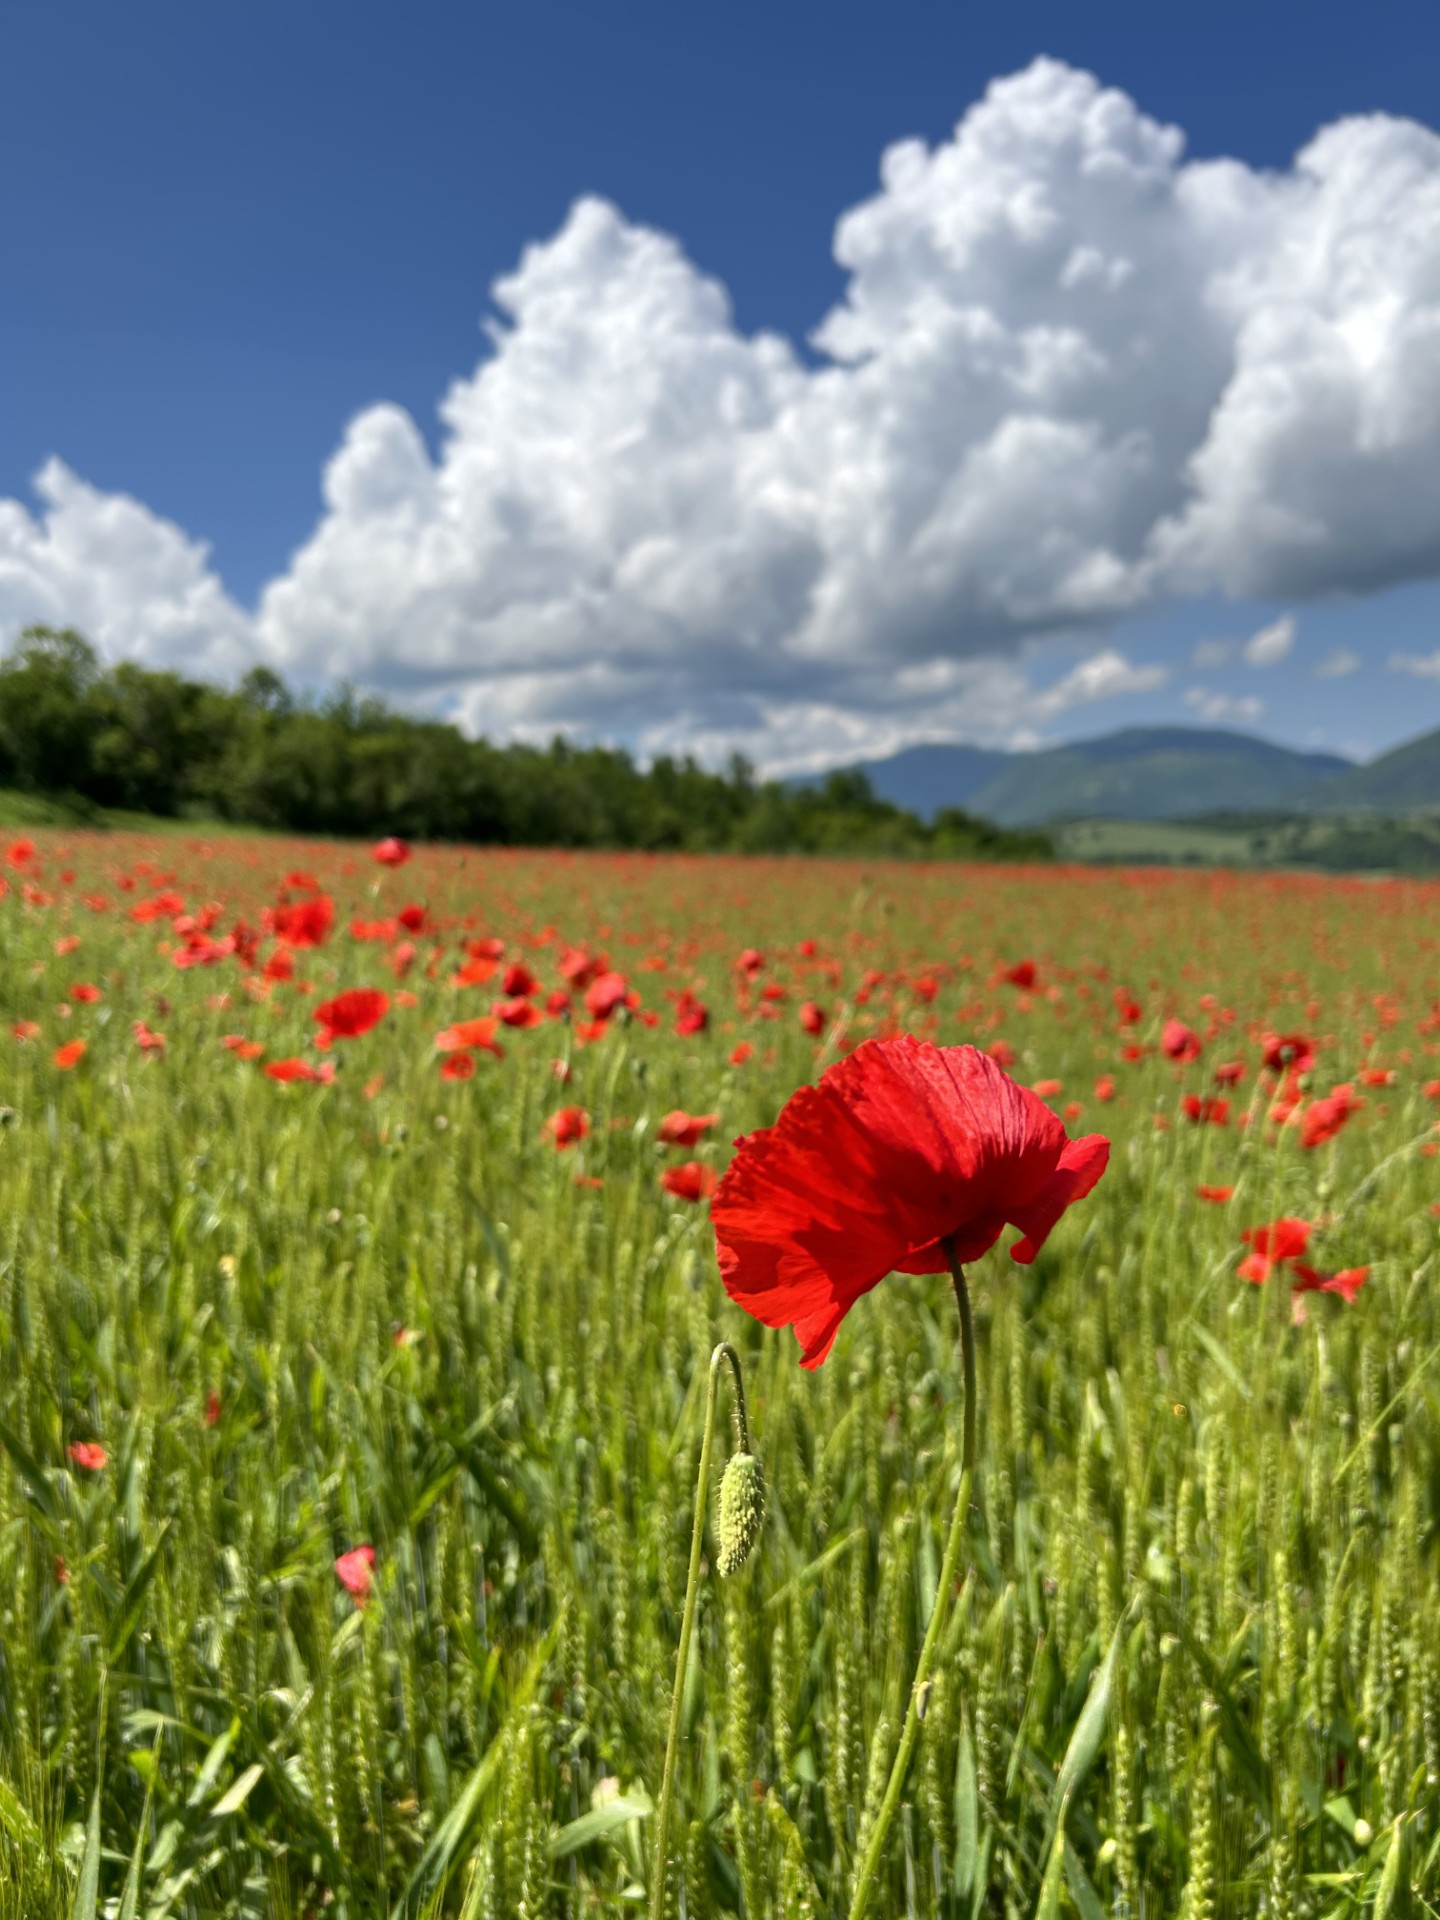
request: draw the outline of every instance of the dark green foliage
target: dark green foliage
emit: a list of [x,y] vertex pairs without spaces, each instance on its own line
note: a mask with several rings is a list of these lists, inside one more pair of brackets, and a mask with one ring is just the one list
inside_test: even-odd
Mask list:
[[605,849],[888,854],[961,859],[1032,860],[1053,858],[1053,845],[1043,832],[1012,833],[950,808],[929,825],[877,797],[863,773],[836,773],[815,789],[759,781],[738,756],[723,775],[665,755],[643,770],[622,749],[575,746],[558,737],[546,747],[472,740],[444,722],[411,718],[349,688],[318,702],[297,701],[271,669],[256,667],[231,692],[127,663],[103,670],[91,646],[75,631],[31,627],[0,666],[0,784],[27,794],[60,794],[90,805],[176,817],[205,817],[305,833],[357,835],[396,833],[417,840]]

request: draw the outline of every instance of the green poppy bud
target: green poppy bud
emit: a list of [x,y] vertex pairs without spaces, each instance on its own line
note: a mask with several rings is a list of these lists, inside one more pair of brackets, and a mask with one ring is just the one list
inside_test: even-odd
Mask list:
[[728,1461],[721,1481],[720,1502],[718,1570],[722,1577],[737,1573],[748,1558],[764,1521],[765,1511],[765,1485],[763,1471],[757,1458],[749,1452],[737,1452]]

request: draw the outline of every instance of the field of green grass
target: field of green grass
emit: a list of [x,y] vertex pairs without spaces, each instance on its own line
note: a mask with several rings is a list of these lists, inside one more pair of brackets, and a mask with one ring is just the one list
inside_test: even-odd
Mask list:
[[[0,855],[0,1920],[629,1915],[846,1916],[886,1792],[926,1622],[940,1608],[939,1655],[869,1913],[951,1919],[1393,1915],[1440,1911],[1440,1159],[1440,889],[1412,881],[423,850],[402,867],[319,842],[56,830]],[[938,1577],[959,1477],[962,1399],[954,1296],[942,1276],[890,1277],[856,1303],[821,1369],[725,1297],[703,1190],[732,1145],[866,1038],[900,1033],[986,1049],[1079,1133],[1110,1136],[1110,1169],[1025,1268],[1001,1245],[973,1265],[980,1447],[953,1587]],[[655,1887],[655,1833],[712,1351],[722,1339],[739,1355],[768,1510],[744,1570],[718,1577],[714,1501],[731,1433],[721,1427],[680,1718],[669,1870]],[[1245,1232],[1284,1218],[1306,1223],[1307,1258],[1247,1281]],[[345,988],[383,989],[379,1023],[327,1045],[315,1010]],[[717,1119],[686,1147],[660,1137],[674,1110]],[[607,1018],[584,1003],[601,969],[626,991]]]

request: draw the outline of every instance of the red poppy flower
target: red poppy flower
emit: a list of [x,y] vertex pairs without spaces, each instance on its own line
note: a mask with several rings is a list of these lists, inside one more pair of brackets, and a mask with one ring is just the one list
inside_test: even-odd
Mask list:
[[285,1083],[298,1082],[314,1082],[326,1077],[321,1070],[316,1069],[303,1059],[292,1057],[267,1063],[263,1069],[266,1075],[279,1082]]
[[568,1106],[559,1109],[548,1117],[544,1125],[544,1133],[549,1136],[557,1149],[564,1149],[586,1138],[590,1130],[590,1119],[585,1109],[577,1106]]
[[717,1187],[717,1176],[710,1167],[695,1161],[685,1163],[665,1169],[660,1176],[660,1184],[666,1192],[677,1198],[694,1203],[713,1195]]
[[799,1023],[804,1031],[813,1037],[817,1037],[823,1033],[826,1023],[826,1017],[822,1008],[814,1001],[806,1001],[801,1006],[798,1012]]
[[677,1109],[663,1115],[657,1130],[657,1139],[663,1143],[687,1149],[693,1148],[705,1133],[713,1129],[720,1118],[716,1113],[694,1116]]
[[375,1552],[372,1546],[362,1545],[346,1552],[337,1557],[334,1563],[334,1570],[341,1584],[354,1598],[358,1608],[366,1604],[372,1587]]
[[709,1024],[709,1010],[688,991],[681,994],[676,1003],[675,1033],[683,1037],[689,1037],[705,1031]]
[[1358,1076],[1361,1084],[1371,1087],[1380,1087],[1394,1085],[1396,1076],[1393,1069],[1373,1068],[1362,1068]]
[[451,1081],[464,1081],[472,1078],[476,1070],[476,1062],[473,1054],[467,1051],[460,1050],[447,1053],[440,1065],[441,1078]]
[[539,984],[537,978],[523,962],[514,962],[506,969],[502,983],[503,991],[507,997],[528,997],[535,992]]
[[602,1021],[607,1019],[622,1005],[627,1003],[629,995],[628,983],[623,975],[610,971],[598,975],[585,991],[585,1007],[593,1020]]
[[808,1369],[822,1364],[851,1305],[890,1272],[931,1273],[980,1258],[1011,1223],[1022,1231],[1011,1258],[1028,1265],[1066,1208],[1089,1192],[1106,1168],[1110,1142],[1097,1134],[1071,1142],[1056,1114],[974,1047],[939,1048],[908,1036],[871,1040],[790,1099],[774,1127],[743,1139],[711,1205],[722,1277],[729,1297],[769,1327],[793,1325]]
[[263,1043],[247,1040],[243,1035],[229,1034],[222,1037],[221,1045],[235,1053],[238,1058],[246,1060],[257,1059],[264,1053]]
[[1217,1084],[1227,1086],[1238,1085],[1245,1077],[1246,1069],[1244,1061],[1235,1060],[1218,1064],[1215,1068],[1212,1077]]
[[1035,961],[1027,959],[1019,962],[1003,970],[1001,976],[1002,981],[1015,986],[1024,991],[1029,991],[1034,988],[1037,978],[1037,969]]
[[1309,1266],[1297,1263],[1294,1268],[1293,1291],[1297,1293],[1312,1291],[1340,1294],[1347,1305],[1353,1304],[1356,1296],[1368,1279],[1370,1267],[1366,1266],[1340,1271],[1332,1275],[1326,1275]]
[[214,1428],[220,1421],[222,1410],[220,1398],[217,1392],[212,1388],[207,1393],[205,1412],[205,1423],[207,1427]]
[[496,1000],[492,1005],[491,1012],[494,1017],[507,1026],[519,1029],[531,1028],[543,1023],[545,1014],[529,1000],[521,997]]
[[[41,1029],[39,1023],[24,1018],[13,1023],[11,1031],[14,1038],[22,1042],[27,1042],[39,1036]],[[1440,1088],[1440,1083],[1435,1084]]]
[[491,979],[497,970],[497,960],[485,955],[472,954],[463,966],[452,976],[451,985],[462,986],[485,984]]
[[1314,1043],[1306,1036],[1299,1034],[1276,1035],[1266,1034],[1263,1040],[1263,1065],[1276,1075],[1293,1070],[1298,1073],[1308,1072],[1313,1067],[1315,1056]]
[[435,1045],[438,1051],[445,1053],[474,1049],[488,1051],[498,1058],[504,1057],[495,1037],[499,1023],[494,1015],[485,1015],[454,1023],[437,1034]]
[[1199,1096],[1192,1093],[1183,1096],[1181,1104],[1183,1112],[1192,1123],[1222,1126],[1229,1124],[1230,1102],[1227,1098],[1211,1096]]
[[370,988],[358,988],[345,991],[314,1009],[313,1017],[322,1026],[326,1039],[359,1037],[373,1029],[388,1012],[390,1004],[389,997],[381,990]]
[[134,1021],[132,1028],[133,1037],[137,1046],[144,1052],[164,1053],[166,1046],[166,1036],[162,1033],[151,1030],[143,1019]]
[[1048,1101],[1063,1092],[1063,1081],[1055,1078],[1045,1078],[1034,1083],[1032,1090],[1041,1099]]
[[736,964],[738,970],[752,978],[764,967],[764,956],[755,948],[745,948],[739,955]]
[[733,1048],[729,1057],[729,1064],[737,1067],[746,1064],[754,1054],[754,1044],[747,1040],[742,1040]]
[[319,947],[329,936],[335,917],[334,903],[328,895],[321,894],[304,901],[276,908],[271,916],[271,928],[276,937],[291,947],[309,949]]
[[412,904],[401,909],[397,916],[398,923],[410,933],[420,933],[425,929],[427,919],[426,910],[422,905]]
[[1209,1204],[1225,1204],[1233,1197],[1234,1186],[1225,1185],[1200,1184],[1195,1189],[1197,1197]]
[[67,1446],[67,1455],[73,1463],[87,1471],[98,1472],[104,1469],[108,1462],[107,1450],[101,1444],[90,1442],[78,1442]]
[[1108,1103],[1115,1098],[1116,1086],[1113,1075],[1105,1074],[1096,1079],[1094,1090],[1094,1095],[1097,1100],[1103,1103]]
[[1198,1035],[1193,1029],[1174,1017],[1166,1020],[1162,1030],[1161,1049],[1167,1058],[1180,1063],[1188,1063],[1197,1059],[1203,1046]]
[[1305,1110],[1300,1123],[1300,1140],[1303,1148],[1312,1149],[1333,1139],[1347,1123],[1352,1114],[1363,1107],[1364,1102],[1354,1096],[1351,1084],[1343,1083],[1333,1089],[1330,1095],[1312,1102]]
[[13,868],[22,869],[34,860],[36,852],[35,843],[28,839],[20,839],[11,843],[7,851],[7,861]]
[[87,982],[81,982],[72,987],[70,994],[71,1000],[78,1004],[93,1004],[99,1002],[103,997],[102,991],[96,986]]
[[407,862],[411,856],[411,849],[405,841],[393,836],[387,836],[373,847],[372,856],[377,863],[396,869]]
[[1270,1223],[1242,1231],[1240,1239],[1253,1249],[1236,1270],[1239,1276],[1256,1285],[1264,1285],[1276,1265],[1294,1262],[1304,1255],[1315,1226],[1303,1219],[1287,1216]]
[[73,1069],[85,1054],[87,1044],[84,1039],[77,1038],[58,1047],[53,1056],[53,1064],[58,1070],[65,1071]]

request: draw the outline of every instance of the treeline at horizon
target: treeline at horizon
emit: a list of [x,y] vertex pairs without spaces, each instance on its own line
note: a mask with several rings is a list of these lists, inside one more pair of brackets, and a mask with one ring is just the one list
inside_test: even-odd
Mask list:
[[1007,830],[952,808],[928,823],[878,797],[863,773],[837,771],[810,788],[763,780],[737,755],[722,774],[668,755],[641,769],[626,751],[554,740],[546,747],[471,739],[447,722],[412,718],[348,687],[317,701],[299,697],[268,667],[256,666],[232,690],[127,662],[108,667],[77,631],[32,625],[0,663],[0,786],[80,806],[335,836],[396,833],[415,840],[606,849],[826,853],[1017,861],[1051,860],[1056,848],[1044,832]]

